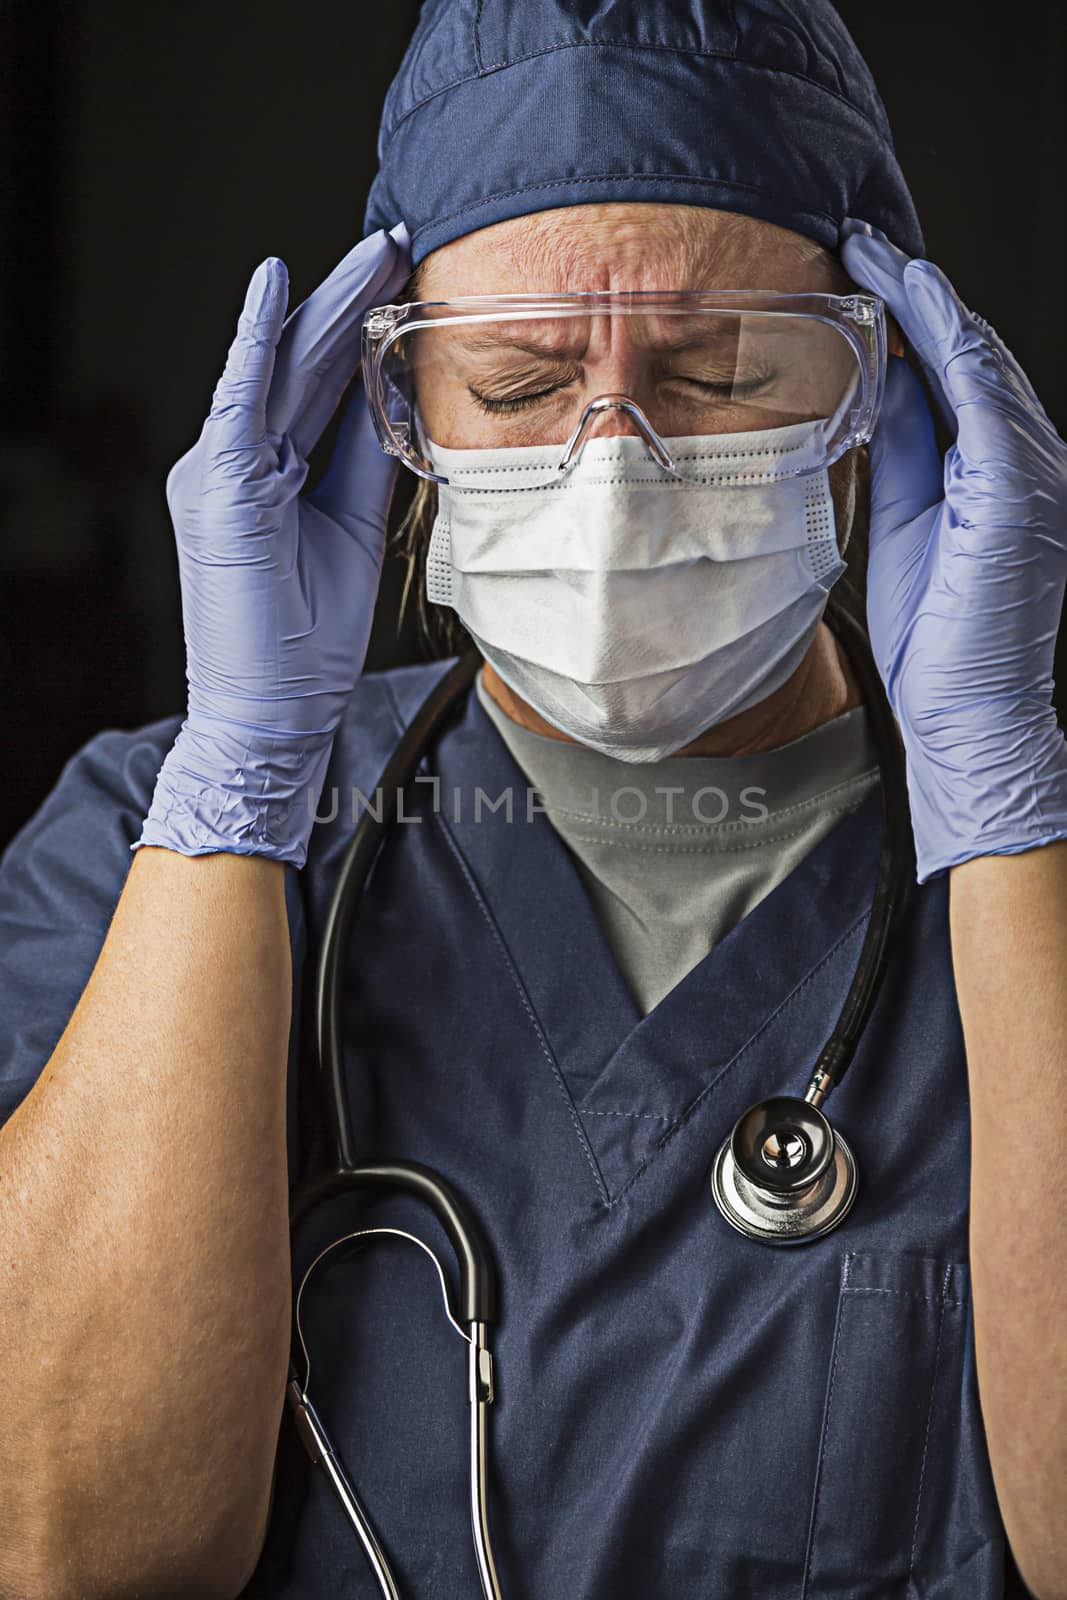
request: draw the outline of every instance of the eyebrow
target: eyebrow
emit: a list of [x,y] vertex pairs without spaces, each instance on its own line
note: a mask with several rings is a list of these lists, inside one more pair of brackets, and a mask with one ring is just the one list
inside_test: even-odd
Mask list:
[[576,347],[577,341],[563,347],[550,347],[499,336],[483,335],[468,341],[464,341],[464,350],[474,352],[506,350],[515,351],[537,357],[547,357],[561,360]]

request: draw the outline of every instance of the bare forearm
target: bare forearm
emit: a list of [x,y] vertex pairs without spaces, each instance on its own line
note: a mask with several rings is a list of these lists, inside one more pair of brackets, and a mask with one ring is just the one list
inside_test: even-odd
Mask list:
[[952,870],[950,887],[952,948],[970,1080],[972,1133],[971,1246],[978,1381],[994,1479],[1009,1539],[1024,1576],[1039,1600],[1067,1598],[1067,1249],[1067,1214],[1060,1191],[1067,1136],[1067,843],[1058,843],[1017,855],[980,857]]
[[231,1593],[263,1530],[285,1377],[289,1310],[284,1082],[292,984],[281,864],[224,854],[191,859],[163,850],[138,851],[96,969],[62,1038],[31,1095],[0,1133],[0,1362],[6,1395],[0,1441],[0,1595],[105,1596]]

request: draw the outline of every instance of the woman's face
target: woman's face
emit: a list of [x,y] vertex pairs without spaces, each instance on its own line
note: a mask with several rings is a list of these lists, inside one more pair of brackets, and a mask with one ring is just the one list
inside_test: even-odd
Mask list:
[[[847,294],[855,290],[837,257],[803,235],[742,214],[686,205],[622,202],[567,207],[535,213],[480,229],[431,252],[420,265],[412,282],[413,297],[426,302],[481,295],[688,289],[710,291],[735,290]],[[452,361],[427,366],[418,379],[417,402],[429,438],[454,448],[481,448],[541,441],[523,437],[521,420],[509,420],[505,439],[500,416],[483,411],[472,399],[468,376]],[[584,396],[622,392],[642,405],[650,379],[647,352],[636,346],[625,317],[590,319],[592,330],[572,382],[580,384]],[[840,544],[843,549],[853,516],[858,452],[852,451],[829,470]],[[624,412],[602,411],[590,424],[587,435],[635,433],[635,424]],[[531,372],[495,378],[502,395],[519,380],[522,388],[536,390],[551,381]],[[560,404],[570,418],[575,406],[572,392]],[[762,427],[794,419],[764,416]],[[473,387],[493,388],[480,371]],[[716,431],[666,427],[661,432]],[[488,374],[493,357],[479,356]]]
[[[515,349],[516,325],[501,325],[498,334],[475,339],[461,325],[432,333],[434,359],[422,362],[416,383],[419,410],[430,439],[453,448],[490,448],[565,440],[584,404],[597,395],[622,392],[641,405],[662,436],[780,426],[820,413],[820,396],[846,380],[851,360],[844,342],[819,323],[806,329],[823,343],[809,353],[810,338],[792,366],[788,397],[795,411],[780,416],[767,409],[776,398],[769,381],[749,383],[750,405],[736,399],[725,408],[716,400],[727,372],[737,392],[741,376],[737,321],[700,319],[700,335],[679,340],[677,319],[642,315],[522,323],[523,349]],[[615,203],[569,207],[533,214],[479,230],[430,253],[417,272],[414,288],[418,299],[434,301],[477,295],[666,290],[755,290],[848,293],[852,287],[838,260],[813,241],[769,223],[733,213],[682,205]],[[610,434],[636,431],[626,414],[611,410],[595,418],[586,433]]]

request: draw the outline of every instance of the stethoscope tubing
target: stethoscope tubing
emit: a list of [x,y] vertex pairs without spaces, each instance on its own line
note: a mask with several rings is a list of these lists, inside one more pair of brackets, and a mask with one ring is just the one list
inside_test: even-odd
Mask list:
[[860,684],[879,757],[881,773],[881,845],[871,908],[856,971],[834,1029],[816,1064],[815,1073],[828,1073],[834,1087],[839,1087],[851,1064],[885,970],[888,942],[904,908],[916,869],[907,796],[905,758],[902,741],[864,630],[843,605],[830,603],[826,618],[844,647]]
[[382,797],[378,815],[365,809],[342,859],[326,918],[314,985],[318,1074],[324,1091],[320,1097],[325,1109],[339,1169],[355,1165],[349,1105],[343,1067],[340,1002],[342,965],[355,910],[377,851],[397,817],[402,795],[428,748],[475,676],[482,658],[471,649],[441,678],[419,709],[382,773],[377,791]]

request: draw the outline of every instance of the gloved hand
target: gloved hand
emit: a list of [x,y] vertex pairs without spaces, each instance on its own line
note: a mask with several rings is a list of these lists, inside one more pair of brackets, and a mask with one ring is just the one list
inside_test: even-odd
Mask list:
[[408,233],[403,223],[362,240],[287,321],[288,276],[283,261],[268,257],[253,274],[228,359],[200,437],[168,475],[166,490],[177,542],[187,658],[188,716],[162,767],[139,844],[163,846],[191,856],[223,850],[303,864],[336,727],[365,660],[384,549],[386,522],[398,466],[378,445],[359,378],[347,406],[328,471],[313,495],[298,498],[308,470],[307,459],[359,364],[361,319],[368,308],[390,300],[410,274]]
[[1067,580],[1067,444],[1058,436],[1021,369],[990,326],[965,308],[941,271],[927,260],[911,260],[868,224],[848,219],[841,257],[858,286],[881,297],[917,354],[956,437],[944,459],[936,448],[930,412],[918,379],[903,360],[890,356],[883,410],[870,444],[872,495],[867,607],[871,644],[903,737],[920,883],[974,856],[1017,853],[1067,836],[1067,749],[1052,703],[1054,650]]

